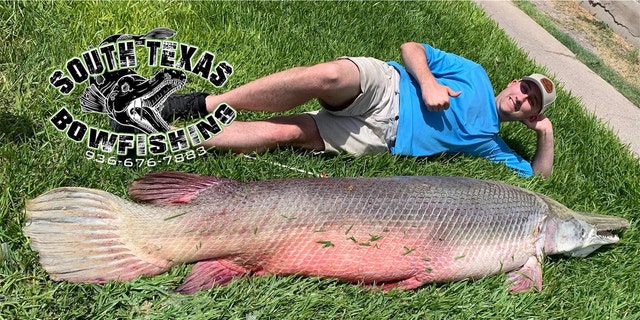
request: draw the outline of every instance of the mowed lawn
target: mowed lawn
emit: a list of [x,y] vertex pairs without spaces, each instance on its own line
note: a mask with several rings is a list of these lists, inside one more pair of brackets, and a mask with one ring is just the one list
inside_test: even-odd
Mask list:
[[[249,159],[217,150],[184,162],[127,168],[86,159],[87,144],[73,142],[47,120],[64,106],[79,120],[96,127],[108,129],[106,116],[81,112],[78,100],[87,83],[79,84],[69,95],[63,95],[49,83],[49,75],[113,33],[143,34],[157,27],[168,27],[178,32],[171,40],[195,46],[215,54],[215,63],[227,61],[235,71],[220,89],[190,73],[182,92],[201,91],[218,93],[279,70],[331,60],[343,55],[367,56],[400,61],[399,45],[407,41],[424,42],[479,62],[485,67],[498,93],[511,80],[533,72],[545,71],[528,59],[482,11],[469,2],[260,2],[4,2],[0,3],[0,259],[0,319],[105,319],[122,318],[169,319],[402,319],[638,319],[640,314],[640,164],[605,126],[583,111],[579,99],[560,89],[556,105],[547,113],[554,123],[556,156],[554,173],[550,179],[522,178],[504,167],[481,159],[449,155],[420,159],[383,155],[358,157],[317,155],[285,148]],[[57,283],[49,279],[22,232],[25,201],[56,187],[71,186],[99,188],[126,198],[127,183],[146,173],[163,170],[176,170],[248,181],[272,178],[304,177],[310,174],[278,166],[274,163],[328,176],[450,175],[498,180],[548,195],[575,210],[621,216],[631,220],[631,228],[621,233],[620,243],[599,250],[586,259],[551,257],[543,263],[543,291],[538,293],[508,294],[504,274],[471,281],[427,285],[413,291],[369,292],[357,286],[328,279],[272,276],[240,279],[225,287],[206,290],[187,297],[173,292],[192,266],[181,266],[155,277],[105,285]],[[502,126],[501,136],[525,158],[531,158],[535,150],[535,134],[517,122]],[[149,78],[157,68],[145,66],[143,60],[136,71]],[[264,118],[267,114],[239,112],[239,119]],[[317,109],[317,102],[310,102],[294,112]]]

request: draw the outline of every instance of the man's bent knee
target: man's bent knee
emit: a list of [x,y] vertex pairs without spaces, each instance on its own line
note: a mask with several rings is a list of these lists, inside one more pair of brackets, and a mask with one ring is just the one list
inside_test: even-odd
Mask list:
[[318,79],[317,88],[319,92],[318,99],[325,105],[336,108],[343,108],[347,106],[361,93],[360,86],[360,75],[358,67],[352,62],[346,59],[338,60],[319,64],[314,66],[312,71]]

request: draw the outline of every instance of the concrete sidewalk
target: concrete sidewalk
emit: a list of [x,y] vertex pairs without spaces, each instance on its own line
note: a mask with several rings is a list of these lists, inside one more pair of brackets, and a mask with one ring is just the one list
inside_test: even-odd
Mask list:
[[628,145],[631,151],[640,159],[640,109],[623,96],[614,88],[578,60],[573,53],[519,9],[510,1],[498,1],[474,0],[509,36],[539,64],[545,66],[558,83],[567,91],[580,98],[584,107],[604,123],[608,125],[611,130],[618,135],[623,144]]

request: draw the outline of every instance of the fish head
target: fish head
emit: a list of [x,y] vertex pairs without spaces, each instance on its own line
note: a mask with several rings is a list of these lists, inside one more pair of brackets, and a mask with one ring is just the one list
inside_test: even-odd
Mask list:
[[546,225],[545,243],[544,247],[546,254],[561,254],[573,257],[585,257],[604,245],[615,243],[619,241],[619,237],[611,232],[629,227],[629,222],[625,219],[619,217],[579,212],[571,210],[563,206],[564,215],[552,215]]

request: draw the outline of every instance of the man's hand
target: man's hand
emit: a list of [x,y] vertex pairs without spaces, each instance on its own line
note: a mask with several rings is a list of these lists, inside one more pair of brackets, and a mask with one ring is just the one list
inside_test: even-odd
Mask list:
[[521,121],[524,124],[530,129],[539,132],[551,131],[552,129],[552,124],[551,122],[546,116],[542,115],[537,115]]
[[421,44],[413,42],[406,42],[401,47],[401,53],[407,72],[413,76],[417,81],[422,92],[422,98],[429,111],[442,111],[448,109],[450,104],[450,97],[458,97],[462,92],[456,92],[447,86],[439,84],[429,69],[428,62],[425,49]]
[[450,97],[456,98],[463,92],[459,91],[455,91],[448,87],[435,82],[435,83],[422,90],[422,97],[424,102],[426,106],[429,111],[442,111],[448,109],[450,105]]

